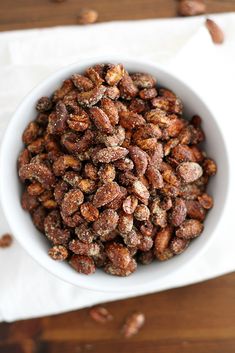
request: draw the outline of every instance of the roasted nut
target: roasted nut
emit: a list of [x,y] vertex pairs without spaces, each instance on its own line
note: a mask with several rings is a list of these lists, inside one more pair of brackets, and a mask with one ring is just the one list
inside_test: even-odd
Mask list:
[[77,189],[72,189],[66,193],[62,201],[61,206],[62,213],[63,213],[66,215],[71,215],[76,212],[79,208],[79,206],[83,203],[84,199],[84,196],[81,190]]
[[10,247],[13,241],[13,239],[11,235],[7,233],[5,234],[3,234],[0,238],[0,248],[5,248]]
[[207,158],[203,163],[203,169],[205,174],[209,176],[211,176],[215,175],[217,171],[217,167],[215,163],[212,159]]
[[115,161],[123,158],[128,154],[128,150],[126,148],[120,147],[108,147],[98,150],[98,151],[93,153],[93,159],[95,162],[106,163],[114,162]]
[[93,230],[88,227],[88,224],[84,223],[75,228],[75,233],[80,240],[85,243],[90,243],[95,239],[95,235],[93,231]]
[[100,213],[98,220],[96,220],[93,224],[93,229],[100,237],[101,239],[103,236],[104,240],[106,236],[107,235],[113,231],[117,226],[119,217],[118,218],[118,214],[115,211],[111,209],[107,209]]
[[115,182],[108,182],[99,188],[94,196],[93,203],[95,207],[100,207],[105,205],[112,201],[117,197],[120,192],[120,188],[118,184]]
[[135,196],[142,202],[147,205],[148,204],[148,200],[150,195],[149,192],[146,187],[141,181],[137,180],[133,181],[132,190]]
[[35,122],[30,122],[24,131],[22,138],[23,142],[25,145],[29,145],[31,143],[38,137],[39,131],[39,127],[37,123]]
[[161,231],[157,232],[154,245],[155,249],[155,254],[158,258],[158,255],[164,253],[164,252],[168,247],[170,241],[172,237],[173,232],[173,228],[169,226],[166,226],[168,227],[162,229]]
[[118,225],[118,229],[121,234],[126,234],[130,233],[133,227],[133,215],[131,214],[127,214],[124,212],[120,212],[119,217]]
[[24,165],[29,163],[31,158],[31,157],[30,153],[28,149],[24,149],[20,154],[17,161],[18,166],[18,170],[19,169]]
[[177,171],[179,175],[184,181],[184,182],[189,183],[193,182],[201,177],[203,173],[202,167],[197,163],[191,162],[183,162],[177,167]]
[[89,111],[92,119],[98,130],[99,129],[101,132],[106,133],[112,133],[113,131],[113,127],[108,117],[103,110],[97,107],[91,107]]
[[108,70],[105,77],[106,82],[111,86],[117,85],[119,81],[123,78],[124,74],[124,69],[122,64],[118,64],[116,65],[112,65]]
[[135,312],[128,316],[122,329],[123,334],[125,338],[129,338],[137,334],[144,324],[145,322],[145,317],[143,313],[139,312]]
[[164,185],[162,174],[160,172],[154,165],[149,165],[146,171],[146,175],[148,179],[149,182],[153,188],[158,189],[162,188]]
[[46,209],[42,206],[38,206],[33,212],[32,215],[32,219],[35,226],[37,227],[39,231],[44,232],[44,221],[46,217],[47,213]]
[[98,172],[99,177],[100,181],[104,183],[108,183],[112,182],[115,178],[116,174],[115,167],[111,164],[104,164],[106,165],[102,166]]
[[126,188],[125,188],[121,186],[120,187],[120,191],[116,197],[109,203],[106,206],[109,208],[115,210],[119,210],[117,209],[121,208],[123,201],[125,198],[127,194],[127,192]]
[[180,238],[186,239],[190,239],[194,238],[198,236],[202,233],[203,229],[203,224],[197,220],[191,219],[190,220],[186,220],[184,221],[176,232],[176,236]]
[[145,88],[149,89],[154,87],[156,84],[156,80],[152,75],[145,73],[134,73],[136,74],[131,74],[131,77],[133,82],[136,86],[137,88],[141,89],[145,89]]
[[81,92],[77,94],[77,99],[79,104],[86,107],[91,107],[93,106],[100,101],[102,97],[103,97],[106,90],[106,87],[102,85],[101,85],[94,88],[89,91]]
[[137,175],[140,176],[145,174],[148,164],[148,157],[147,153],[142,150],[137,146],[130,146],[129,149],[129,153],[130,157],[134,163],[136,172]]
[[81,108],[74,110],[74,112],[69,114],[69,118],[67,119],[67,123],[68,125],[72,130],[80,132],[83,131],[87,130],[90,126],[90,120],[88,114]]
[[115,266],[119,268],[124,269],[127,267],[131,260],[131,257],[129,252],[128,249],[121,244],[115,243],[110,243],[105,246],[106,253],[109,259],[113,264]]
[[61,218],[59,212],[56,210],[52,210],[46,217],[44,221],[44,225],[45,233],[48,239],[55,245],[65,245],[68,241],[70,237],[70,233],[68,229],[61,229]]
[[110,122],[113,126],[117,124],[118,124],[119,118],[119,116],[117,108],[114,102],[110,99],[106,97],[103,97],[101,101],[101,107],[104,112],[107,116]]
[[99,215],[99,212],[97,208],[90,202],[85,202],[87,203],[83,203],[80,208],[82,216],[84,217],[86,221],[91,222],[92,222],[98,219]]
[[59,245],[54,245],[53,247],[49,249],[48,253],[49,255],[52,259],[61,261],[65,260],[68,256],[68,251],[65,246]]
[[224,41],[224,34],[222,30],[217,23],[210,19],[206,19],[205,25],[209,32],[211,36],[212,41],[216,44],[222,44]]
[[201,205],[204,209],[208,209],[207,210],[212,208],[213,206],[213,201],[212,197],[205,193],[203,194],[199,196],[198,195],[198,200]]
[[113,316],[111,314],[105,307],[98,306],[90,309],[89,313],[92,319],[97,322],[102,324],[110,321],[113,320]]
[[80,92],[86,91],[90,91],[94,86],[92,81],[88,78],[82,75],[78,74],[73,74],[71,78],[73,82],[73,84],[77,87]]
[[107,273],[111,275],[113,275],[125,277],[131,275],[136,270],[137,266],[137,265],[136,261],[132,258],[127,267],[123,269],[124,268],[117,267],[111,262],[109,262],[105,265],[104,270]]
[[93,256],[97,256],[99,253],[100,249],[98,244],[97,243],[93,243],[83,242],[82,241],[73,239],[69,244],[69,249],[74,253],[80,255]]
[[206,215],[205,209],[201,206],[200,202],[199,202],[195,200],[186,200],[185,205],[186,203],[187,213],[188,217],[194,219],[196,219],[202,222],[205,219]]
[[136,96],[138,92],[138,90],[134,84],[130,76],[126,73],[125,73],[119,82],[119,84],[120,96],[124,99],[130,100]]
[[157,96],[157,90],[154,88],[146,88],[142,89],[139,93],[139,96],[144,100],[148,100],[152,99]]
[[185,220],[188,210],[184,200],[180,198],[176,198],[176,199],[173,205],[171,214],[170,219],[172,225],[176,227],[177,227]]
[[120,123],[122,127],[128,130],[131,130],[145,124],[145,121],[143,117],[139,114],[129,111],[122,111],[119,113],[120,119]]
[[36,105],[36,109],[40,112],[43,113],[51,109],[52,108],[52,104],[51,100],[47,97],[41,97],[38,101]]
[[97,11],[90,9],[81,9],[78,14],[77,19],[77,23],[82,25],[91,24],[97,21],[98,15]]
[[53,166],[53,170],[56,176],[58,176],[63,175],[68,168],[72,168],[72,169],[77,171],[80,170],[81,166],[81,164],[79,160],[74,157],[70,155],[62,155],[64,156],[60,156],[54,163]]
[[56,102],[63,99],[73,88],[74,87],[73,84],[72,80],[68,79],[64,81],[61,87],[54,92],[52,100],[54,101],[52,102]]
[[70,264],[77,272],[88,275],[94,273],[95,271],[95,267],[94,260],[90,257],[83,255],[78,255],[74,254],[69,261]]
[[180,254],[184,251],[185,251],[188,246],[190,241],[188,240],[176,237],[175,237],[171,240],[170,247],[171,249],[175,255],[179,255]]
[[138,200],[135,196],[131,195],[129,195],[123,202],[122,206],[125,213],[128,214],[133,214],[138,204]]
[[134,216],[137,220],[141,221],[145,221],[149,219],[150,215],[150,213],[149,209],[146,205],[142,205],[142,204],[137,206],[134,212]]
[[204,0],[180,0],[179,3],[178,11],[179,15],[184,16],[193,16],[203,14],[206,12],[206,6]]

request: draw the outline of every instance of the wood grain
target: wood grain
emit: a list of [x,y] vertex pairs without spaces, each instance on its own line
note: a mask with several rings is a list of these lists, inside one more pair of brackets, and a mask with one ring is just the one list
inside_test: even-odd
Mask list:
[[[235,273],[217,279],[190,286],[127,300],[113,302],[105,305],[114,316],[114,320],[107,324],[98,324],[90,318],[88,309],[81,310],[55,316],[0,325],[0,353],[110,353],[127,353],[131,352],[142,353],[235,353]],[[146,314],[146,324],[137,336],[127,340],[121,336],[120,329],[127,314],[139,309]]]
[[[146,353],[235,353],[235,274],[230,274],[204,283],[154,294],[112,303],[105,305],[114,315],[114,320],[106,325],[97,324],[90,318],[88,309],[76,311],[60,315],[6,324],[0,324],[0,353]],[[8,30],[39,27],[69,24],[76,24],[76,14],[80,8],[89,6],[99,12],[99,21],[171,17],[175,16],[177,2],[173,0],[120,0],[116,1],[104,0],[68,0],[60,4],[47,0],[1,0],[0,5],[0,30]],[[135,310],[142,310],[146,316],[146,324],[139,335],[128,340],[123,339],[120,333],[120,328],[127,314]],[[208,12],[216,12],[235,11],[235,0],[207,0]]]
[[[99,22],[114,20],[119,20],[136,19],[174,17],[177,13],[177,0],[120,0],[116,1],[106,0],[66,0],[62,3],[58,3],[52,0],[2,0],[0,3],[0,30],[7,30],[29,28],[53,26],[57,25],[76,24],[77,14],[80,8],[88,7],[97,10],[99,14]],[[208,12],[216,12],[235,11],[235,0],[208,0],[207,3]]]

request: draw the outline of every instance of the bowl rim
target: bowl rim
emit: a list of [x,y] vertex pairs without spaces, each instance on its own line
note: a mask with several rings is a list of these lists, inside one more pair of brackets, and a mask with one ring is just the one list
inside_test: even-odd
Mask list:
[[[9,122],[3,137],[0,153],[0,166],[1,170],[4,170],[4,159],[8,149],[7,143],[10,135],[14,128],[18,113],[24,106],[28,104],[41,88],[46,87],[52,82],[55,81],[60,74],[68,72],[68,73],[72,70],[79,71],[81,67],[85,65],[88,67],[97,63],[108,62],[122,63],[130,65],[143,65],[143,68],[147,66],[159,71],[164,75],[172,78],[177,83],[182,86],[192,95],[196,96],[204,107],[213,118],[213,122],[220,131],[221,137],[224,143],[224,147],[227,170],[227,184],[226,193],[224,199],[226,205],[230,180],[230,175],[228,159],[228,153],[223,132],[219,127],[218,120],[204,101],[202,96],[174,73],[166,69],[161,65],[152,61],[144,59],[136,59],[131,57],[112,55],[102,55],[79,60],[79,61],[63,67],[55,71],[29,91],[18,106]],[[18,230],[12,221],[12,216],[10,208],[7,204],[6,199],[7,196],[6,183],[2,176],[0,179],[0,195],[3,211],[9,225],[16,239],[31,257],[36,262],[50,273],[54,275],[58,278],[68,283],[78,287],[94,291],[98,291],[114,293],[124,293],[133,292],[137,293],[146,292],[146,288],[148,285],[148,291],[154,290],[157,281],[160,286],[161,281],[181,271],[184,266],[179,266],[169,273],[165,274],[163,278],[154,279],[146,284],[144,283],[133,284],[130,288],[121,287],[113,289],[106,286],[91,284],[80,284],[65,277],[58,271],[59,267],[53,265],[49,268],[41,259],[37,254],[32,256],[31,247],[27,245],[27,242],[24,242],[22,237],[18,235]],[[214,238],[211,234],[204,242],[196,254],[186,261],[188,267],[190,265],[204,253]],[[223,216],[225,207],[223,207],[219,218],[212,232],[214,234]]]

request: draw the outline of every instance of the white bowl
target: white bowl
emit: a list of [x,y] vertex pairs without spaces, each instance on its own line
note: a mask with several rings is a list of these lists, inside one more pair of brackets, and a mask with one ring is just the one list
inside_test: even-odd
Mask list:
[[[50,76],[30,92],[20,105],[9,123],[2,145],[0,161],[1,178],[0,183],[0,189],[3,208],[10,227],[15,237],[25,249],[39,264],[58,277],[70,283],[80,287],[95,290],[114,292],[137,292],[143,290],[154,290],[156,286],[160,286],[162,281],[171,276],[197,258],[208,245],[219,222],[227,194],[228,180],[228,165],[225,144],[220,130],[212,114],[198,95],[182,81],[152,63],[122,58],[121,56],[117,58],[106,57],[84,60],[60,70]],[[157,78],[158,83],[173,90],[182,98],[185,108],[185,114],[190,117],[196,113],[203,118],[203,126],[206,136],[205,149],[211,157],[215,159],[218,165],[218,174],[210,180],[208,192],[213,196],[215,205],[209,213],[205,223],[205,229],[202,235],[193,241],[186,252],[165,262],[155,262],[147,266],[139,266],[136,272],[129,277],[123,278],[108,275],[101,270],[97,270],[95,274],[88,276],[79,274],[69,266],[66,262],[62,263],[52,260],[47,253],[49,246],[47,239],[35,228],[28,213],[23,210],[20,203],[20,199],[22,188],[17,175],[16,163],[19,153],[23,147],[21,136],[26,126],[36,115],[35,104],[41,96],[50,95],[61,83],[65,79],[75,72],[83,73],[86,67],[103,62],[123,63],[127,70],[131,72],[148,72]]]

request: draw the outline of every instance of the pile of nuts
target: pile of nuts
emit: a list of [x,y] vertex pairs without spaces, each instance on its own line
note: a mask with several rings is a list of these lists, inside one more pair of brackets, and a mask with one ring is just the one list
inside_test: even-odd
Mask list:
[[215,174],[217,168],[215,162],[207,157],[197,144],[206,139],[201,127],[201,117],[193,116],[190,121],[183,118],[183,102],[169,89],[158,86],[155,78],[147,73],[128,73],[122,64],[98,64],[87,69],[83,75],[76,73],[63,82],[62,86],[56,90],[50,98],[44,97],[40,98],[36,105],[38,114],[35,120],[29,123],[23,134],[23,142],[25,146],[18,159],[18,168],[20,180],[24,183],[24,191],[22,197],[22,207],[29,212],[35,225],[48,239],[51,244],[49,255],[56,260],[67,260],[78,273],[93,274],[98,266],[110,275],[127,276],[136,270],[137,262],[147,265],[155,259],[163,261],[181,253],[187,248],[191,240],[200,235],[203,230],[203,222],[209,209],[213,206],[213,199],[205,192],[210,176]]

